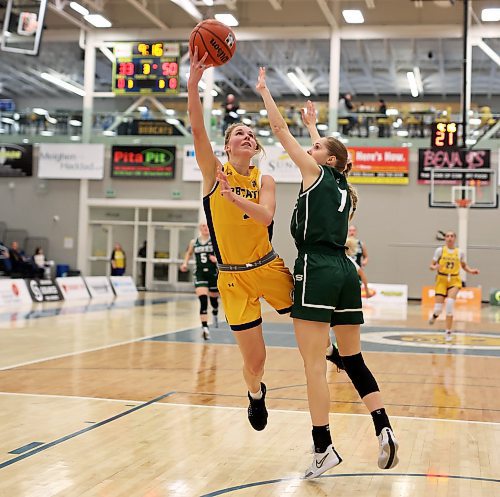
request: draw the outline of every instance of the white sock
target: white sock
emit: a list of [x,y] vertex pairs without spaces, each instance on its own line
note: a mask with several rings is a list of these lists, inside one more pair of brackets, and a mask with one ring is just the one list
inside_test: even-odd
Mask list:
[[333,346],[330,342],[330,344],[326,351],[326,355],[329,356],[333,353]]
[[262,399],[263,394],[262,389],[259,389],[259,391],[255,393],[249,392],[249,393],[253,400],[258,400]]

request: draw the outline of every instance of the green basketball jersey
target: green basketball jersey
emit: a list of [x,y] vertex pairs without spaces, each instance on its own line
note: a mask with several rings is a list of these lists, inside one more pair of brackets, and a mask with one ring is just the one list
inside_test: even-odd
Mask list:
[[198,271],[200,270],[205,271],[212,270],[216,270],[216,264],[210,261],[209,255],[214,255],[214,251],[212,243],[210,237],[205,243],[201,243],[197,237],[194,241],[193,249],[195,257],[196,269]]
[[320,252],[322,246],[328,248],[343,248],[347,237],[351,201],[347,186],[346,177],[335,169],[327,166],[320,166],[321,174],[314,184],[305,191],[301,189],[294,210],[291,222],[291,233],[299,250],[313,247]]

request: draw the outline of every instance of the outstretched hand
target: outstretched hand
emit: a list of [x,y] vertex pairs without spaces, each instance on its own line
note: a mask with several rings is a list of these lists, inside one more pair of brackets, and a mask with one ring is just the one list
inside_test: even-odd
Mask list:
[[205,62],[208,56],[208,52],[206,52],[200,60],[198,57],[198,48],[196,45],[193,52],[190,51],[190,67],[189,82],[193,83],[198,84],[202,77],[204,71],[208,68],[213,66],[211,65],[206,65]]
[[314,103],[309,100],[308,100],[306,104],[306,108],[301,108],[300,113],[301,111],[301,115],[302,121],[305,127],[307,127],[311,125],[316,125],[317,120],[316,113],[316,109]]
[[227,176],[222,170],[219,165],[217,172],[217,180],[219,183],[221,196],[230,202],[234,203],[236,199],[236,195],[229,184]]
[[266,71],[264,67],[260,67],[259,70],[259,74],[258,79],[256,85],[256,89],[259,93],[266,89],[267,89],[266,80]]

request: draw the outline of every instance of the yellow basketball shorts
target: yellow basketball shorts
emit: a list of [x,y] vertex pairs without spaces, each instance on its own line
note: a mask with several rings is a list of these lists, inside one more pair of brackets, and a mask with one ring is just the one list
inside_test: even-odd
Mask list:
[[219,272],[217,285],[219,290],[227,321],[233,331],[240,331],[252,328],[262,323],[260,298],[264,298],[279,314],[286,314],[290,312],[292,304],[293,282],[293,277],[281,258],[277,258],[266,265],[246,271],[234,272]]
[[446,297],[448,293],[448,290],[454,287],[458,288],[462,288],[462,282],[460,276],[452,276],[449,278],[445,275],[439,275],[439,273],[436,277],[435,288],[435,294],[440,295]]

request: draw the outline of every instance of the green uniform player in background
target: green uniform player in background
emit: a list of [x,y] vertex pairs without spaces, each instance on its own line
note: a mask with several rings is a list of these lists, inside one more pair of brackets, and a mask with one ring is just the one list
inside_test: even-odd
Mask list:
[[209,298],[212,309],[213,320],[212,324],[216,329],[218,326],[218,304],[217,271],[216,260],[207,224],[201,223],[199,226],[200,234],[198,238],[191,240],[180,268],[182,272],[188,271],[188,263],[194,253],[195,261],[194,281],[196,294],[200,302],[200,318],[202,330],[202,335],[205,340],[210,339],[210,333],[207,320],[208,302]]

